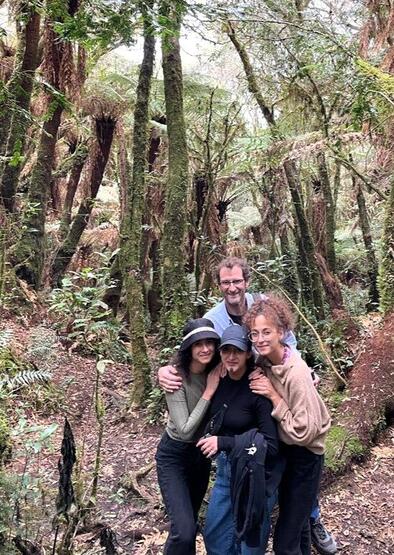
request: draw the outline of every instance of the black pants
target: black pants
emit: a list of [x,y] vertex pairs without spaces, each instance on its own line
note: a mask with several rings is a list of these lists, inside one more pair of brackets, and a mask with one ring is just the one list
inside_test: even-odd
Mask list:
[[321,472],[323,464],[324,455],[317,455],[303,447],[293,445],[289,446],[282,443],[281,450],[286,460],[286,465],[279,488],[279,517],[275,528],[273,545],[275,555],[310,555],[311,551],[310,526],[309,522],[311,511],[314,506],[319,486]]
[[194,444],[173,440],[165,432],[157,449],[156,457],[158,480],[164,502],[170,521],[170,532],[164,548],[164,555],[195,555],[196,551],[195,541],[196,537],[198,513],[208,484],[211,463]]

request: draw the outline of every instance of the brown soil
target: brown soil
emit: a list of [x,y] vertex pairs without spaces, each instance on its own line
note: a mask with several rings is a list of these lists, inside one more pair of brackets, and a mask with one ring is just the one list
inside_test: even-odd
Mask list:
[[[118,554],[160,554],[167,533],[162,529],[165,524],[154,468],[137,483],[147,501],[127,492],[121,484],[121,478],[144,467],[154,459],[155,450],[163,427],[148,425],[146,412],[124,413],[130,382],[130,371],[126,365],[115,364],[108,366],[100,386],[106,408],[105,425],[97,510],[90,520],[98,526],[83,530],[77,537],[78,554],[98,553],[100,526],[108,526],[116,533]],[[30,357],[40,368],[52,371],[54,381],[62,395],[55,404],[48,403],[40,407],[30,399],[22,396],[17,402],[17,407],[25,412],[29,425],[59,423],[59,428],[52,438],[51,447],[47,447],[37,456],[27,456],[21,449],[29,434],[22,434],[15,440],[14,457],[10,467],[20,475],[25,467],[25,473],[38,477],[44,492],[34,508],[34,524],[30,522],[30,538],[49,547],[53,542],[51,523],[54,515],[58,475],[57,466],[60,450],[64,417],[68,417],[74,432],[80,460],[82,455],[82,490],[89,491],[97,444],[97,424],[94,411],[93,392],[96,373],[95,362],[74,352],[70,354],[59,342],[49,323],[43,320],[39,326],[31,327],[27,323],[18,323],[2,319],[0,329],[9,328],[13,330],[13,342],[18,352],[28,352]],[[394,553],[393,520],[394,508],[392,484],[394,445],[394,431],[390,428],[382,437],[366,462],[359,466],[353,466],[348,474],[335,481],[323,494],[321,499],[324,522],[336,535],[342,553],[348,555],[377,555]],[[365,374],[365,384],[370,384],[370,373]],[[204,553],[201,540],[198,553]],[[390,342],[394,332],[393,328],[391,337],[384,335]],[[47,349],[36,349],[45,344]],[[385,349],[385,344],[379,345],[379,349]]]

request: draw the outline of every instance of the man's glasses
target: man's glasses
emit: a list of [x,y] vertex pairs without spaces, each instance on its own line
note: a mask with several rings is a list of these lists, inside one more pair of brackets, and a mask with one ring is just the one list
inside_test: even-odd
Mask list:
[[242,279],[224,280],[220,281],[220,285],[225,288],[227,288],[234,284],[235,287],[239,287],[244,281],[243,277]]

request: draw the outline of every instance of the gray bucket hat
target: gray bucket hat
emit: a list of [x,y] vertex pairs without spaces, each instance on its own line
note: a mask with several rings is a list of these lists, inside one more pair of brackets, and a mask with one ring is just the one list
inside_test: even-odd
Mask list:
[[251,351],[251,345],[250,341],[248,337],[248,332],[246,328],[237,324],[233,324],[235,325],[231,325],[224,330],[219,347],[221,350],[224,346],[229,345],[233,346],[245,352]]

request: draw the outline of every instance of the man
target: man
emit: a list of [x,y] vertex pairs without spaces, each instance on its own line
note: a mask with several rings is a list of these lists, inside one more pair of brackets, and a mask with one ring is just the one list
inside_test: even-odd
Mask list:
[[[223,295],[223,300],[207,312],[204,316],[213,322],[216,331],[221,336],[226,328],[232,324],[241,324],[243,316],[259,295],[254,295],[247,292],[250,279],[250,269],[245,259],[234,257],[227,257],[217,267],[217,277],[219,288]],[[320,511],[317,501],[311,515],[311,532],[313,545],[321,555],[334,555],[337,551],[336,543],[332,536],[325,528],[320,519]],[[182,378],[177,373],[175,368],[171,366],[166,366],[159,369],[158,376],[159,382],[162,388],[169,392],[177,390],[182,382]],[[285,336],[284,340],[292,349],[296,350],[296,339],[291,332]]]

